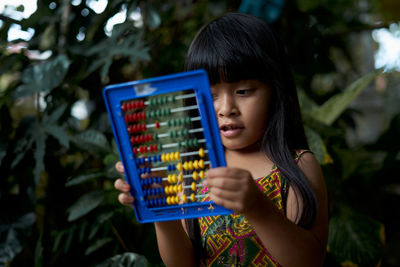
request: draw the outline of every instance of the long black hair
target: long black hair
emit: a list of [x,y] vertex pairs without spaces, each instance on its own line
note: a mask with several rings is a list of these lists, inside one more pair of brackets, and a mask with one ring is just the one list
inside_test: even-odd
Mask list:
[[[310,228],[316,216],[317,200],[309,182],[293,160],[293,153],[298,149],[308,149],[308,145],[303,127],[297,93],[295,82],[287,58],[284,46],[274,29],[263,20],[252,15],[236,13],[228,13],[204,26],[197,34],[191,44],[188,51],[185,64],[185,70],[205,69],[208,74],[211,86],[221,82],[237,82],[243,80],[258,80],[267,84],[271,90],[272,96],[269,106],[267,127],[262,142],[262,149],[286,178],[296,194],[297,201],[301,200],[303,204],[302,208],[297,215],[297,224],[306,228]],[[196,224],[196,219],[189,223],[189,232],[193,231],[193,223]]]

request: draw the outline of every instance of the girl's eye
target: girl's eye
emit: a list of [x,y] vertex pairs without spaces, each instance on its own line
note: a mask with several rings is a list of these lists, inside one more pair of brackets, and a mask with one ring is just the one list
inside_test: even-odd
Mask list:
[[214,101],[217,97],[217,94],[213,94],[212,92],[211,96],[212,94],[212,98]]
[[236,93],[236,94],[241,95],[247,95],[251,93],[251,89],[239,89],[241,90],[237,90]]

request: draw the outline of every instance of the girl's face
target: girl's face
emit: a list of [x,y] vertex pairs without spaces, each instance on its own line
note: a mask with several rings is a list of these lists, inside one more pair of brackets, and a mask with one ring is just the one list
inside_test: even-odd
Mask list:
[[267,124],[267,113],[269,105],[271,92],[269,87],[264,83],[254,80],[247,80],[234,83],[219,83],[211,86],[211,90],[213,97],[214,106],[218,121],[222,142],[226,150],[260,149],[258,143],[264,135]]

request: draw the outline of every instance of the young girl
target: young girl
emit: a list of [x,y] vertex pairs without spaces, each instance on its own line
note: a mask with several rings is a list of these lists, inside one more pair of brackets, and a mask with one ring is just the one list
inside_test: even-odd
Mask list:
[[[271,28],[263,20],[250,15],[229,13],[213,21],[201,29],[190,46],[185,65],[185,70],[205,69],[209,76],[214,105],[228,166],[207,170],[205,182],[210,199],[216,203],[234,211],[232,215],[207,217],[190,220],[162,222],[155,223],[159,252],[166,266],[321,266],[325,255],[328,227],[327,204],[327,194],[321,170],[313,154],[309,151],[301,119],[295,84],[285,55],[284,48]],[[114,186],[120,191],[119,202],[131,206],[133,199],[129,194],[129,185],[119,178]],[[117,163],[117,171],[123,172],[122,163]]]

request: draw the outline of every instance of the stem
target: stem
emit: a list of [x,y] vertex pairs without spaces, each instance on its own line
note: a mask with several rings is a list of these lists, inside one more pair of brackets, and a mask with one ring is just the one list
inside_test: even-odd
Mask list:
[[107,221],[109,224],[112,230],[118,241],[123,248],[126,252],[129,252],[129,250],[126,245],[121,236],[118,232],[117,230],[113,224],[110,220],[107,220]]

